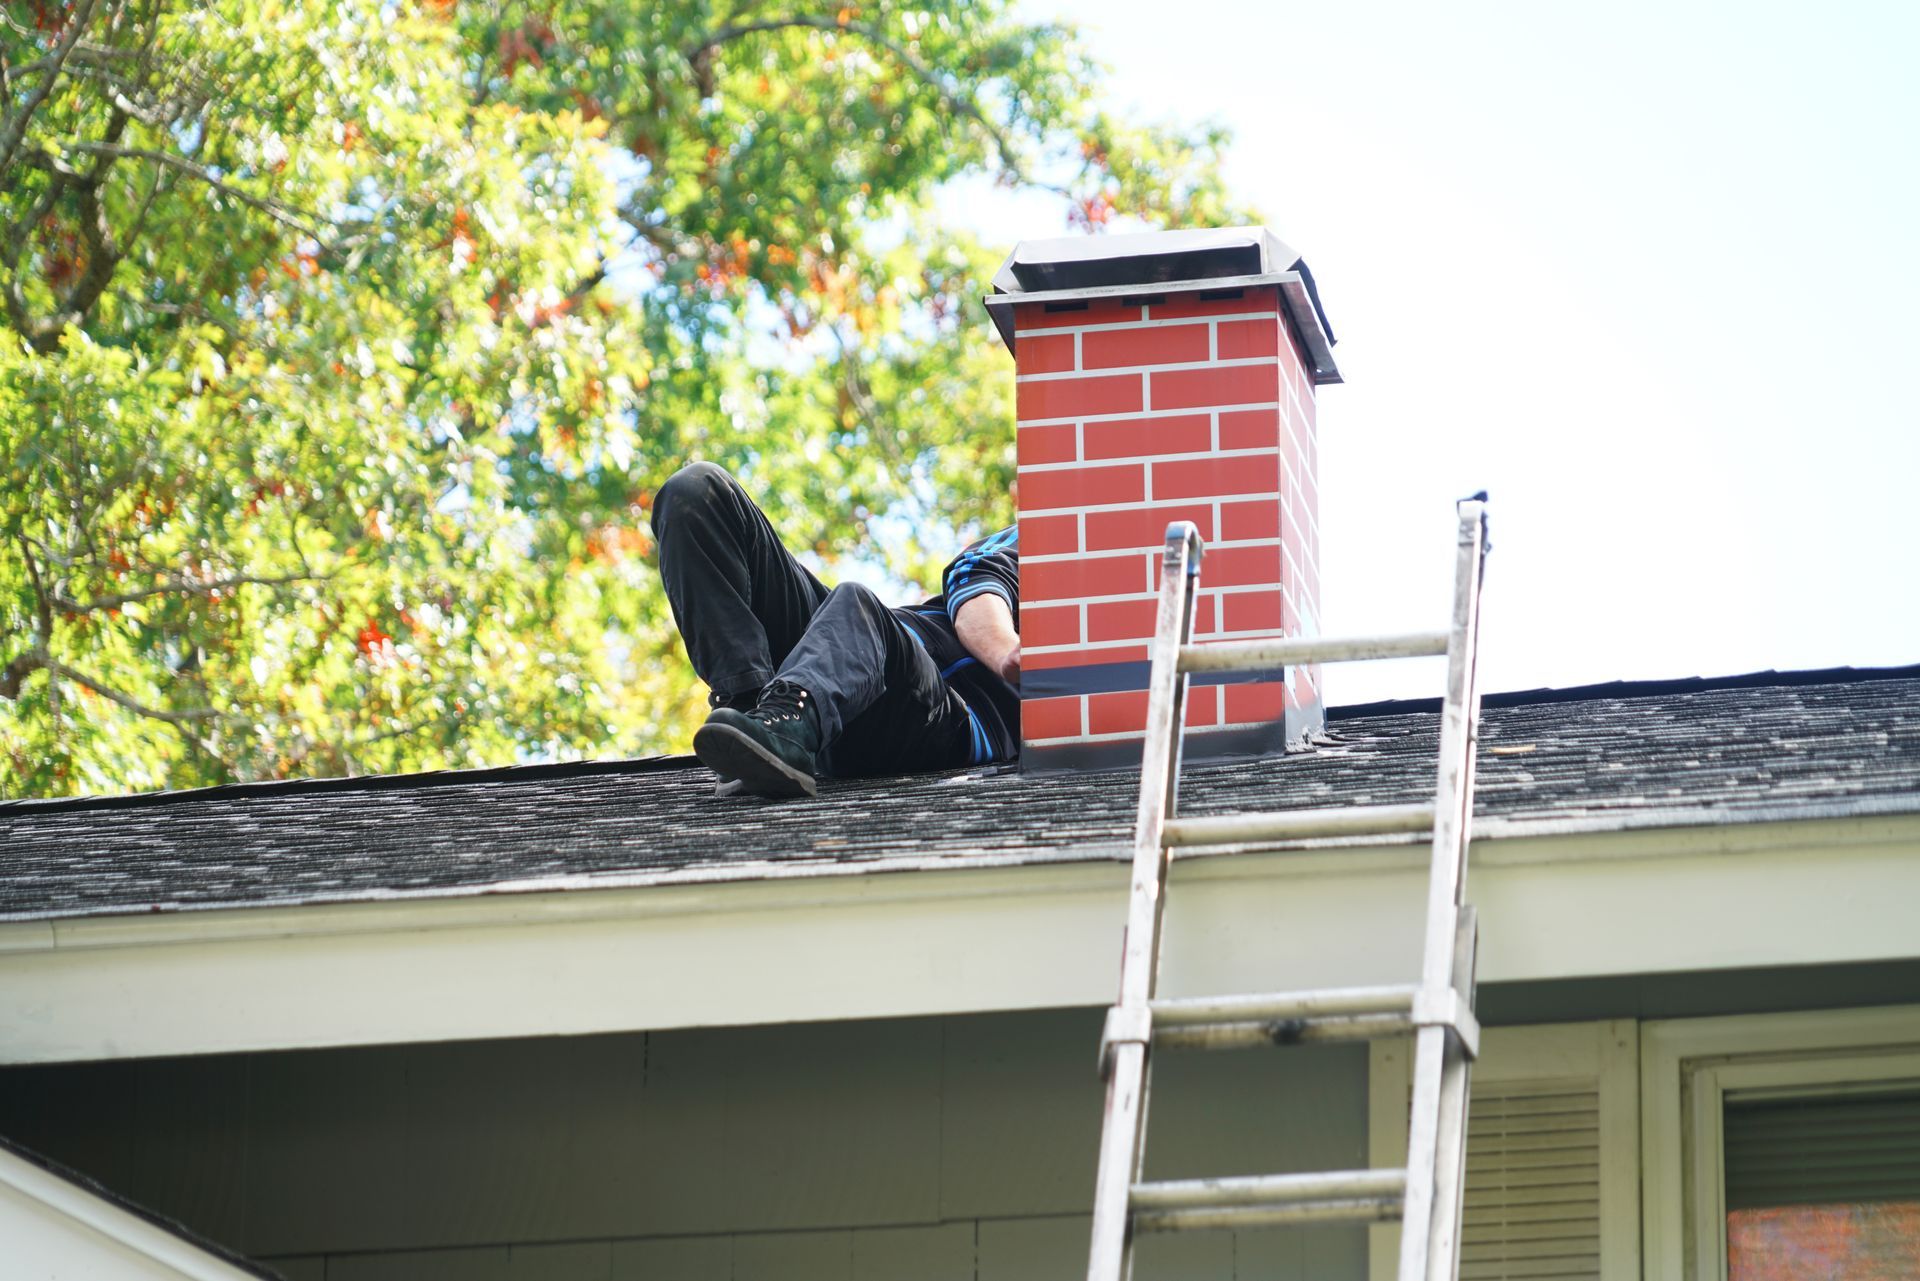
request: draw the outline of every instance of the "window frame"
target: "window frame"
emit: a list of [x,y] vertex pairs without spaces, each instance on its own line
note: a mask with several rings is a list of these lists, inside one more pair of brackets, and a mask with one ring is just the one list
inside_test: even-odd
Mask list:
[[[1639,1281],[1639,1127],[1636,1123],[1640,1027],[1634,1019],[1583,1022],[1483,1028],[1480,1056],[1470,1075],[1469,1114],[1473,1086],[1511,1082],[1592,1080],[1597,1088],[1601,1116],[1600,1169],[1601,1238],[1600,1275],[1607,1281]],[[1369,1164],[1377,1168],[1404,1167],[1407,1156],[1412,1039],[1373,1041],[1369,1061]],[[1398,1275],[1400,1224],[1390,1221],[1369,1227],[1369,1281],[1395,1281]]]
[[1728,1094],[1822,1097],[1845,1092],[1849,1086],[1920,1082],[1920,1005],[1866,1009],[1657,1021],[1642,1024],[1641,1143],[1644,1165],[1642,1185],[1643,1275],[1698,1281],[1727,1281],[1723,1109]]

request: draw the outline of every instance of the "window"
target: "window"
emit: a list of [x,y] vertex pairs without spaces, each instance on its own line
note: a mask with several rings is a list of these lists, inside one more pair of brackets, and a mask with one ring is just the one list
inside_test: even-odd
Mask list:
[[1684,1277],[1694,1281],[1777,1281],[1813,1277],[1845,1281],[1882,1281],[1920,1276],[1920,1010],[1904,1009],[1674,1021],[1645,1025],[1643,1071],[1643,1147],[1648,1157],[1645,1182],[1646,1276]]

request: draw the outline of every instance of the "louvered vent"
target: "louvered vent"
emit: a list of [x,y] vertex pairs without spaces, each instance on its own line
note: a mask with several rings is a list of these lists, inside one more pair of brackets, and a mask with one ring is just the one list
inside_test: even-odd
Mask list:
[[1529,1281],[1600,1277],[1600,1171],[1598,1083],[1590,1078],[1569,1080],[1474,1083],[1470,1102],[1461,1281]]

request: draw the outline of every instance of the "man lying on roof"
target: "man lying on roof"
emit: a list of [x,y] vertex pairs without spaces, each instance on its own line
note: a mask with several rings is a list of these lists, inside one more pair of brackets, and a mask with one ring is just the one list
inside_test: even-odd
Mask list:
[[870,589],[853,583],[828,589],[781,545],[767,517],[727,471],[710,463],[693,463],[669,478],[655,498],[651,515],[667,597],[695,671],[709,687],[713,712],[694,736],[695,753],[722,778],[722,790],[778,796],[815,795],[817,774],[860,776],[955,768],[1011,760],[1019,746],[1018,548],[1015,528],[969,545],[943,572],[943,593],[916,607],[888,608]]

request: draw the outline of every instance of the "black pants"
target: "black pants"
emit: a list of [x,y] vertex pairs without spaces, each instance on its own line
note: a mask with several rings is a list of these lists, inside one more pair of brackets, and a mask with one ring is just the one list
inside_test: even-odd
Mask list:
[[758,689],[776,678],[794,683],[812,694],[821,722],[825,771],[844,776],[890,774],[977,764],[972,715],[909,627],[869,589],[851,583],[828,589],[783,547],[766,516],[727,471],[710,463],[694,463],[669,478],[654,499],[652,518],[665,590],[694,670],[716,695],[729,696]]

